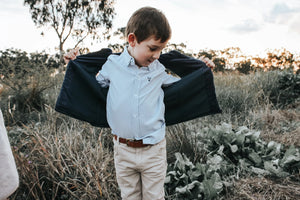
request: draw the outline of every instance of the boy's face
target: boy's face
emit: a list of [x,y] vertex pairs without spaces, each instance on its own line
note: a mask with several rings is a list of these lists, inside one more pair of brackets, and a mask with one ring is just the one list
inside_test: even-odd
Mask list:
[[135,60],[136,65],[140,66],[138,67],[143,67],[147,66],[155,60],[159,58],[160,55],[163,48],[165,48],[166,44],[167,44],[168,40],[163,43],[161,43],[160,39],[156,40],[155,36],[151,36],[145,40],[139,43],[138,43],[136,38],[134,34],[132,33],[128,35],[128,39],[129,45],[128,50],[130,54]]

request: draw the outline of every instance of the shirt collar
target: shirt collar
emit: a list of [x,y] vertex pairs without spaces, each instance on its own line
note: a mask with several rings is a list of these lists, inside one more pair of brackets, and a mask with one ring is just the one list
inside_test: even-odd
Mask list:
[[134,59],[129,53],[127,49],[127,45],[124,49],[124,50],[120,56],[120,57],[122,61],[122,62],[126,63],[126,65],[127,67],[131,65],[135,65],[135,61]]
[[[127,45],[124,49],[124,50],[120,56],[122,62],[126,63],[126,67],[133,66],[131,65],[136,65],[135,63],[135,59],[130,55],[127,49],[128,48]],[[151,70],[155,67],[153,65],[155,61],[153,62],[147,67],[142,67],[145,68],[150,71],[153,71]]]

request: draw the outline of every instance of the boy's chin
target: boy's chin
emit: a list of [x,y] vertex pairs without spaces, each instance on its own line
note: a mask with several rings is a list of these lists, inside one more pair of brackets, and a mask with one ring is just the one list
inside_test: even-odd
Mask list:
[[147,64],[144,66],[148,66],[152,63],[153,63],[154,60],[147,60],[145,64]]
[[153,61],[152,62],[148,61],[144,62],[140,64],[136,64],[140,67],[148,67]]

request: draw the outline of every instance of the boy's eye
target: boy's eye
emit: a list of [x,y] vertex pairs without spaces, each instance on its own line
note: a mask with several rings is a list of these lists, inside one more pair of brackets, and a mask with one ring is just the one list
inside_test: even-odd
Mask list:
[[150,51],[156,51],[157,49],[158,48],[153,48],[149,47]]

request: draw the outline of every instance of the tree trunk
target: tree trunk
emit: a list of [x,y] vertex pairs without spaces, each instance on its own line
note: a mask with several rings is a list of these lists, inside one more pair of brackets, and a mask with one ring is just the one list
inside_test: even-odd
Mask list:
[[59,73],[63,72],[64,70],[64,65],[65,65],[63,57],[64,55],[63,45],[64,45],[62,41],[60,39],[59,50],[60,60]]

